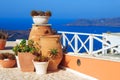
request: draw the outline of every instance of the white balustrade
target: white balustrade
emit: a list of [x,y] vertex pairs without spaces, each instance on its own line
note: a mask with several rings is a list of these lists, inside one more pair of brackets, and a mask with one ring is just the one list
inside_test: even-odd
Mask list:
[[[112,45],[108,43],[104,40],[104,36],[101,34],[97,34],[85,33],[71,32],[58,31],[58,34],[59,32],[62,36],[62,42],[63,46],[67,46],[67,45],[72,49],[74,54],[82,53],[79,51],[83,50],[81,49],[84,48],[86,52],[86,53],[90,54],[94,54],[97,53],[102,52],[102,54],[105,54],[105,51],[109,49],[113,49],[117,51],[119,51],[115,48],[113,47],[118,46],[120,46],[120,44],[114,45]],[[94,50],[97,45],[102,45],[101,49],[95,50]],[[84,42],[81,37],[82,36],[87,36],[86,40]],[[95,40],[97,40],[99,43],[96,45],[94,45]],[[72,37],[70,40],[69,36],[72,35]],[[88,43],[89,43],[87,47],[86,44]],[[105,45],[106,45],[106,47],[102,46]]]

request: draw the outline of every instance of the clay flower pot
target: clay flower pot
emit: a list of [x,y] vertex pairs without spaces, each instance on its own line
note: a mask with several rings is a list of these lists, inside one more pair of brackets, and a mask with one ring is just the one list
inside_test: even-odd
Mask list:
[[50,26],[52,25],[48,24],[44,24],[38,25],[34,24],[33,23],[32,28],[29,35],[29,40],[33,40],[35,42],[39,42],[40,36],[47,35],[51,35],[52,34],[52,30]]
[[1,62],[0,62],[2,67],[7,68],[11,68],[15,66],[16,62],[16,60],[4,59],[5,60],[1,60]]
[[39,24],[37,25],[42,24],[47,24],[48,22],[49,16],[33,16],[33,20],[34,24]]
[[0,63],[1,67],[7,68],[11,68],[15,66],[16,62],[15,55],[11,53],[0,53]]
[[3,50],[4,49],[6,44],[6,40],[4,39],[0,39],[0,50]]
[[6,40],[8,39],[8,35],[7,31],[0,29],[0,50],[3,50],[4,49],[6,44]]
[[41,47],[41,51],[43,56],[48,57],[49,55],[49,51],[52,49],[57,49],[58,51],[57,57],[56,55],[55,58],[50,59],[48,66],[48,70],[52,71],[56,71],[58,68],[58,66],[61,61],[63,56],[62,53],[62,46],[60,42],[60,35],[50,35],[48,36],[41,36],[40,38],[40,42],[39,43]]
[[27,53],[24,52],[20,53],[19,51],[18,55],[19,63],[20,63],[20,67],[21,71],[26,72],[34,72],[34,66],[32,60],[34,59],[34,55],[30,54],[32,53],[29,53],[25,52]]
[[[32,54],[38,51],[37,50],[34,46],[33,44],[34,42],[30,40],[27,41],[23,39],[20,43],[21,44],[17,44],[19,45],[14,46],[12,50],[16,53],[17,56],[18,54],[18,61],[20,62],[18,62],[20,65],[20,70],[26,72],[34,72],[34,66],[32,62],[32,60],[33,60],[35,56]],[[19,65],[18,64],[18,66],[19,66]]]

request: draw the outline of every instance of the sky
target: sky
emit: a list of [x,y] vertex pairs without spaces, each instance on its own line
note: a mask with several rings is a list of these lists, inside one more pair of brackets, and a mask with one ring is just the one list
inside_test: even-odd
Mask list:
[[61,19],[71,19],[88,18],[105,18],[120,17],[120,0],[0,0],[0,18],[30,18],[31,16],[30,17],[30,12],[33,10],[44,10],[42,11],[50,10],[52,13],[52,18]]

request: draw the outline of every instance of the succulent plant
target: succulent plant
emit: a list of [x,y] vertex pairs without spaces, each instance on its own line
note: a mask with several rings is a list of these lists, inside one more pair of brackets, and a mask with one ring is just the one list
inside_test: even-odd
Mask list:
[[40,56],[36,56],[34,59],[34,61],[41,62],[46,62],[50,59],[48,57]]
[[1,52],[0,54],[0,60],[3,60],[4,58],[4,56]]
[[0,39],[8,39],[8,33],[4,30],[1,29],[0,32]]
[[42,11],[38,11],[32,10],[31,12],[31,16],[50,16],[48,17],[52,16],[52,15],[51,11],[45,11],[47,12]]
[[45,16],[45,12],[43,11],[38,11],[39,16]]
[[33,55],[35,55],[34,61],[41,62],[46,62],[56,57],[58,52],[58,50],[54,48],[52,49],[51,49],[47,52],[51,53],[46,57],[42,55],[42,52],[38,53],[34,53]]
[[36,46],[32,45],[35,43],[31,43],[34,41],[28,40],[28,44],[26,44],[26,40],[24,38],[20,43],[20,44],[13,47],[12,49],[15,53],[17,56],[18,52],[31,52],[33,54],[39,51],[38,50],[38,49],[34,47]]
[[56,56],[57,56],[58,50],[54,48],[52,49],[50,49],[50,57],[53,58]]
[[47,51],[51,54],[50,55],[46,57],[42,55],[42,52],[38,53],[34,53],[33,55],[35,55],[34,61],[41,62],[46,62],[56,57],[54,56],[57,56],[58,50],[54,48],[52,49],[49,51]]
[[0,53],[0,60],[8,59],[12,60],[15,60],[15,55],[11,53]]
[[46,11],[45,14],[45,16],[52,16],[52,15],[51,11]]
[[38,16],[40,14],[36,11],[35,10],[31,11],[31,16]]

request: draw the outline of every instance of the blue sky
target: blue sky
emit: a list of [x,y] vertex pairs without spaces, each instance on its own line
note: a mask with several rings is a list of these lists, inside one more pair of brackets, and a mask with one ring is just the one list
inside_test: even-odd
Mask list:
[[63,19],[71,19],[88,18],[97,18],[120,17],[120,0],[1,0],[0,3],[0,18],[28,18],[32,17],[30,15],[31,10],[42,10],[46,11],[47,10],[51,10],[53,15],[52,18]]

